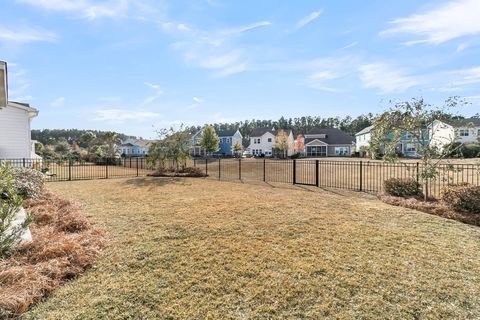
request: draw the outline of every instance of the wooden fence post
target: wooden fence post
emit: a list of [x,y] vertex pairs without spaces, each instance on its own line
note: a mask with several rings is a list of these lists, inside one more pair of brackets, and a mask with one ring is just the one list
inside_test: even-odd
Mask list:
[[319,160],[316,160],[315,165],[315,179],[316,187],[319,187]]

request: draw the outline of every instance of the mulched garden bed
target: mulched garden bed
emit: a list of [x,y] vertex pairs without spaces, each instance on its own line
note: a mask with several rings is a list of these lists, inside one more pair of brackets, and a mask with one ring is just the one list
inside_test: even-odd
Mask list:
[[184,168],[180,168],[176,171],[172,169],[164,170],[158,170],[154,173],[148,174],[148,176],[157,177],[205,177],[209,176],[207,175],[201,171],[201,169],[193,167],[188,167]]
[[413,209],[427,213],[437,215],[442,217],[459,221],[464,223],[473,225],[480,226],[480,214],[456,211],[448,207],[440,201],[433,199],[428,200],[430,201],[423,201],[423,199],[412,197],[407,198],[397,197],[382,194],[379,195],[379,199],[384,202],[393,205]]
[[37,302],[66,282],[82,273],[93,264],[105,242],[104,232],[92,226],[89,222],[78,204],[60,197],[46,190],[39,199],[26,201],[27,211],[35,216],[35,220],[30,226],[33,241],[18,246],[10,257],[0,260],[0,319],[15,318],[28,310],[31,305]]

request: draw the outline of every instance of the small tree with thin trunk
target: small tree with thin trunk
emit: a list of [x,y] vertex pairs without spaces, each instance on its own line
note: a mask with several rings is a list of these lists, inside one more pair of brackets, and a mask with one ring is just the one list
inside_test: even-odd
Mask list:
[[116,158],[114,157],[118,156],[118,151],[117,147],[121,142],[120,138],[118,136],[115,132],[109,131],[104,133],[103,133],[100,138],[102,142],[106,145],[106,153],[107,157],[112,158]]
[[189,151],[191,147],[191,143],[188,131],[185,130],[182,124],[179,130],[175,130],[174,128],[157,130],[158,140],[150,145],[149,152],[149,166],[163,171],[166,167],[166,161],[171,159],[174,163],[175,169],[177,172],[180,166],[185,166],[186,160],[190,158]]
[[92,131],[88,131],[84,133],[83,133],[80,138],[81,144],[82,142],[85,146],[86,145],[89,156],[90,156],[91,148],[94,144],[96,140],[97,137],[96,137],[95,133],[91,132]]
[[233,153],[236,156],[240,155],[243,149],[242,145],[240,141],[236,141],[232,147]]
[[429,196],[429,182],[437,178],[439,174],[439,167],[443,160],[449,156],[454,150],[451,149],[451,141],[442,141],[442,143],[431,143],[432,139],[435,135],[438,129],[433,126],[435,120],[444,120],[446,108],[451,108],[466,103],[457,97],[453,97],[448,99],[443,107],[435,107],[425,102],[423,98],[407,101],[395,103],[391,109],[375,118],[373,122],[374,128],[372,135],[372,140],[369,149],[372,158],[381,158],[386,161],[393,162],[398,161],[398,147],[401,141],[407,140],[415,146],[415,150],[419,157],[421,165],[419,176],[423,183],[424,195],[424,199],[427,200]]
[[277,132],[277,133],[273,147],[281,153],[283,158],[285,158],[286,157],[289,146],[288,141],[288,136],[285,130],[281,129]]
[[206,157],[208,153],[212,153],[218,151],[219,149],[220,140],[213,126],[205,126],[202,131],[202,137],[200,140],[200,144],[203,149],[205,151],[205,155]]
[[303,135],[299,134],[298,134],[295,141],[295,152],[300,153],[304,150],[305,146],[304,143],[304,139]]

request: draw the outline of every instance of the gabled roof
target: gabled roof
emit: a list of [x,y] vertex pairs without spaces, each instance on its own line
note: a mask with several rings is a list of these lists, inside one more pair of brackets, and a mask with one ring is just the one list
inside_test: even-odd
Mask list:
[[446,120],[442,121],[454,127],[465,127],[470,125],[471,124],[478,127],[479,125],[480,127],[480,118],[469,118],[465,119],[451,120]]
[[32,108],[29,104],[25,103],[22,103],[13,101],[9,101],[7,107],[15,107],[24,110],[28,112],[34,113],[36,115],[38,114],[38,110],[34,108]]
[[119,145],[119,147],[133,147],[136,146],[131,143],[121,143],[123,144]]
[[274,128],[268,127],[260,127],[252,130],[250,134],[250,137],[260,137],[264,135],[265,133],[269,132],[274,135],[276,135]]
[[236,129],[232,129],[230,130],[219,130],[217,131],[217,135],[220,137],[230,137],[234,135],[237,131]]
[[318,140],[326,143],[330,145],[343,144],[351,144],[355,141],[353,137],[338,129],[334,128],[314,128],[305,135],[325,135],[325,138],[313,137],[305,138],[305,145],[314,140]]
[[356,135],[360,135],[365,134],[371,132],[374,128],[374,126],[372,125],[370,126],[369,126],[365,128],[357,133],[356,134]]

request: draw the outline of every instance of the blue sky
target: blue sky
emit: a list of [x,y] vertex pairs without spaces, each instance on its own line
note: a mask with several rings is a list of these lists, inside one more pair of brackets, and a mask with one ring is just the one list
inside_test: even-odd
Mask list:
[[422,96],[432,103],[440,103],[450,96],[458,95],[466,98],[472,103],[459,112],[470,116],[480,111],[480,0],[432,1],[310,1],[141,0],[2,0],[0,15],[0,59],[9,62],[10,99],[30,103],[41,111],[31,125],[35,128],[78,128],[114,130],[144,137],[154,137],[154,129],[183,123],[200,125],[206,123],[253,119],[273,119],[306,115],[327,117],[353,115],[384,110],[389,100],[401,100]]

